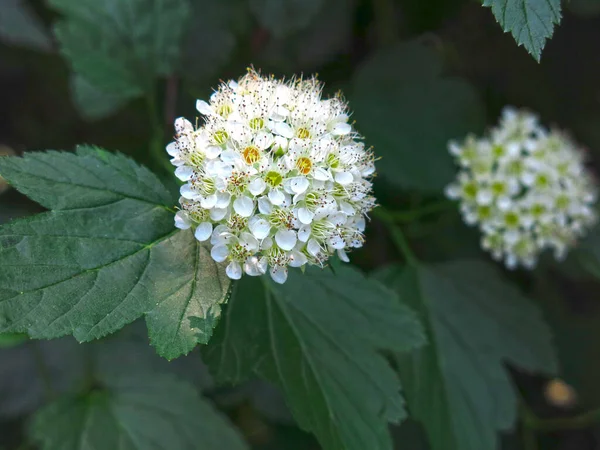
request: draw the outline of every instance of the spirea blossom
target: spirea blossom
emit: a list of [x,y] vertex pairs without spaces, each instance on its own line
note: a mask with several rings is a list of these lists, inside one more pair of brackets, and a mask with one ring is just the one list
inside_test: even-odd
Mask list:
[[491,253],[495,260],[502,260],[509,269],[520,265],[530,269],[534,267],[541,252],[545,249],[551,249],[558,260],[564,259],[569,248],[597,219],[592,206],[596,200],[595,184],[585,168],[584,155],[566,135],[558,131],[549,131],[540,125],[537,117],[530,113],[507,107],[503,112],[499,125],[491,130],[488,135],[480,139],[469,135],[462,144],[451,142],[448,148],[460,166],[456,181],[447,187],[446,193],[449,198],[459,200],[463,220],[470,225],[477,225],[482,233],[482,247]]
[[315,79],[279,80],[250,71],[237,82],[223,83],[207,102],[198,99],[196,107],[204,119],[198,128],[182,117],[175,120],[176,140],[167,146],[177,177],[186,183],[181,187],[180,209],[175,216],[175,225],[180,229],[194,228],[197,240],[210,242],[212,258],[218,262],[227,262],[226,273],[231,279],[239,279],[243,273],[257,277],[269,271],[274,281],[284,284],[288,273],[288,266],[299,267],[309,264],[322,266],[335,251],[343,261],[348,261],[346,250],[362,246],[366,215],[375,205],[370,179],[375,171],[374,158],[350,123],[347,105],[340,96],[328,99],[322,99],[322,85]]

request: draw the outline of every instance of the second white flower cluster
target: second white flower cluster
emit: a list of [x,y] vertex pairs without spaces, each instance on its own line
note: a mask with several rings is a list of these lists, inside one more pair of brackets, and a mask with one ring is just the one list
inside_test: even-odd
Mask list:
[[539,255],[545,248],[552,249],[557,260],[564,258],[569,248],[597,219],[592,205],[596,200],[595,185],[585,168],[583,154],[567,136],[557,131],[549,131],[540,125],[536,116],[527,112],[505,108],[499,126],[492,129],[488,136],[480,139],[470,136],[462,144],[450,143],[450,151],[455,157],[461,168],[456,181],[446,188],[447,197],[459,200],[463,218],[467,224],[478,225],[483,234],[482,245],[495,259],[503,260],[507,267],[513,268],[519,265],[529,268],[536,266]]
[[226,273],[231,279],[239,279],[243,273],[254,276],[265,274],[268,269],[275,282],[285,283],[288,266],[299,267],[308,264],[322,265],[336,251],[341,259],[347,261],[346,250],[362,246],[366,214],[375,204],[369,179],[374,172],[374,159],[348,121],[347,107],[341,98],[321,99],[321,84],[314,79],[285,82],[261,76],[252,70],[238,82],[223,83],[208,102],[198,101],[197,108],[206,120],[198,129],[182,117],[176,121],[176,140],[167,147],[178,177],[187,183],[181,187],[180,211],[176,214],[176,226],[183,229],[193,227],[198,241],[210,241],[212,258],[218,262],[227,262]]

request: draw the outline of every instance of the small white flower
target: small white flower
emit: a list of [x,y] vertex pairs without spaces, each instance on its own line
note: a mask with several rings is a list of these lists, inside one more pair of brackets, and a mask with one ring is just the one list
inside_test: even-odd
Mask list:
[[259,276],[268,273],[276,283],[285,283],[289,267],[301,267],[307,264],[323,266],[329,257],[336,253],[342,261],[348,262],[347,250],[362,246],[367,213],[375,206],[370,178],[375,171],[373,154],[350,123],[346,103],[339,97],[324,100],[321,95],[322,87],[315,79],[295,79],[285,82],[250,71],[237,82],[223,83],[208,101],[198,100],[195,106],[204,119],[197,130],[190,121],[179,117],[175,122],[176,139],[166,149],[175,168],[175,176],[185,183],[181,188],[181,209],[175,216],[175,225],[182,229],[193,228],[196,240],[210,242],[212,259],[226,266],[226,275],[232,279],[239,279],[242,275]]
[[530,269],[536,265],[540,253],[546,249],[551,249],[558,260],[565,258],[568,248],[597,220],[592,206],[596,199],[596,187],[590,175],[586,172],[583,153],[563,133],[547,130],[540,125],[535,115],[511,108],[505,108],[499,126],[492,129],[488,136],[481,139],[469,135],[462,145],[455,142],[449,142],[449,150],[461,167],[455,182],[446,187],[445,196],[460,202],[460,210],[466,223],[470,225],[478,225],[483,235],[481,245],[496,260],[502,260],[510,270],[520,266]]

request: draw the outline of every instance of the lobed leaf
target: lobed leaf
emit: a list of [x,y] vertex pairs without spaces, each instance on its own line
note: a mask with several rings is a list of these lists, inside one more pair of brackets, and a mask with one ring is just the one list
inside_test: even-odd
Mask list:
[[510,32],[519,46],[523,45],[530,54],[539,62],[541,57],[541,53],[547,40],[553,35],[554,25],[559,23],[561,19],[561,0],[483,0],[483,6],[490,7],[496,19],[505,32]]
[[491,265],[472,259],[431,266],[424,265],[414,268],[389,267],[380,271],[376,277],[396,291],[402,300],[419,311],[428,331],[430,345],[396,357],[409,408],[413,416],[424,425],[433,450],[494,450],[498,448],[497,431],[511,430],[516,419],[517,395],[504,364],[508,363],[526,371],[539,371],[550,374],[555,373],[557,366],[549,330],[537,308],[532,304],[514,287],[503,280]]
[[[187,0],[49,0],[49,4],[64,15],[64,19],[58,22],[54,30],[62,53],[71,65],[74,73],[82,79],[76,87],[77,103],[86,117],[98,117],[131,99],[152,92],[157,77],[168,75],[174,70],[179,61],[181,41],[186,31],[190,10]],[[95,95],[103,94],[112,103],[99,109],[95,103],[83,103],[84,98],[92,94],[91,87],[96,89]]]
[[34,417],[31,432],[32,439],[41,444],[42,450],[80,450],[92,448],[99,450],[110,450],[119,449],[130,450],[189,449],[218,450],[222,449],[241,450],[248,448],[238,433],[219,412],[197,394],[192,386],[165,375],[139,375],[133,376],[107,377],[101,380],[102,387],[83,396],[69,396],[63,397],[38,411]]
[[[210,258],[208,250],[194,239],[192,232],[173,229],[173,212],[165,206],[171,200],[171,194],[153,174],[122,155],[116,155],[94,148],[80,148],[76,154],[52,152],[27,154],[24,158],[0,158],[0,173],[19,190],[53,211],[10,223],[0,228],[0,332],[26,332],[33,338],[53,338],[72,333],[80,342],[106,336],[145,314],[152,343],[161,355],[170,359],[191,351],[197,343],[208,341],[220,313],[220,306],[227,298],[230,283],[222,268]],[[189,323],[192,316],[197,317],[198,328]]]
[[221,382],[237,382],[254,372],[279,385],[293,414],[301,427],[316,435],[325,450],[393,449],[388,430],[388,422],[398,422],[406,416],[396,375],[378,350],[392,349],[400,352],[424,344],[422,330],[412,311],[396,301],[392,293],[373,280],[368,280],[356,270],[348,267],[340,267],[335,274],[321,269],[308,269],[305,276],[293,270],[285,284],[280,286],[247,277],[237,284],[223,319],[205,353],[207,363]]

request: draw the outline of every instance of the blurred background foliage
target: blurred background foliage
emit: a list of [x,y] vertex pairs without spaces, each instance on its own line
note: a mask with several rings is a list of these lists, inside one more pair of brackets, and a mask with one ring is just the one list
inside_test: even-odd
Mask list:
[[[379,202],[397,211],[419,208],[420,214],[407,214],[405,229],[421,259],[433,261],[480,254],[476,233],[464,227],[457,213],[444,207],[441,191],[455,173],[446,149],[446,140],[482,131],[506,104],[526,107],[539,113],[544,123],[568,130],[590,152],[592,169],[597,171],[600,152],[600,0],[572,0],[564,4],[564,18],[544,51],[540,65],[499,28],[490,10],[473,0],[184,0],[164,0],[153,15],[140,14],[146,3],[138,0],[0,0],[0,155],[45,149],[73,149],[76,144],[87,143],[120,150],[168,176],[158,157],[171,136],[175,116],[195,117],[195,98],[207,98],[219,80],[239,77],[249,65],[279,76],[318,73],[329,94],[341,88],[350,101],[358,127],[381,158],[377,187]],[[317,450],[316,440],[297,428],[277,389],[257,380],[233,389],[217,388],[196,353],[167,364],[148,346],[142,324],[134,324],[114,336],[82,347],[71,338],[45,342],[28,342],[21,336],[0,336],[0,450],[32,448],[24,439],[30,414],[48,398],[86,383],[87,371],[170,372],[191,382],[228,414],[254,449]],[[527,421],[548,420],[539,425],[539,447],[550,450],[600,450],[600,380],[600,302],[597,296],[600,273],[600,236],[590,236],[564,265],[544,264],[533,276],[513,275],[543,309],[554,331],[564,382],[513,372],[513,378],[528,406],[521,416]],[[367,270],[399,258],[376,220],[368,228],[367,244],[352,260]],[[40,211],[40,207],[0,182],[0,223]],[[392,432],[398,449],[425,450],[429,447],[420,425],[410,420]],[[531,441],[517,431],[502,436],[502,449],[518,450]]]

